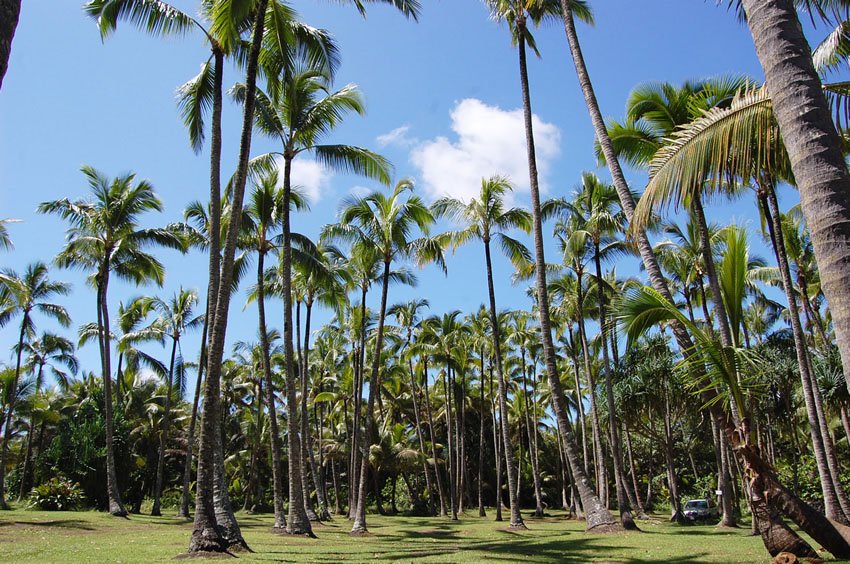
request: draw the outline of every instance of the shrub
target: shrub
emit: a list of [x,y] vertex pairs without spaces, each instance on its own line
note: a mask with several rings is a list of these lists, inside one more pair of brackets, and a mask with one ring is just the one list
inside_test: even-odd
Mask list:
[[79,483],[73,483],[69,480],[63,477],[53,477],[48,481],[34,488],[29,497],[29,507],[50,511],[61,511],[74,510],[78,509],[84,499]]

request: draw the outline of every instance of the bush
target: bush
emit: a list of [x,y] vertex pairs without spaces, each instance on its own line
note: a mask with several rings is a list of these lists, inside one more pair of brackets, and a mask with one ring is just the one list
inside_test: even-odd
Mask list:
[[63,477],[55,477],[33,489],[29,497],[29,507],[49,511],[65,511],[78,509],[84,499],[79,483],[73,483],[69,480]]

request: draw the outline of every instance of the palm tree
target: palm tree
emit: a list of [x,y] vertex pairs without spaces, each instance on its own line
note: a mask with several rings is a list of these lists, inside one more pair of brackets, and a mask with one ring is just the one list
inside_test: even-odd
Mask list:
[[[180,349],[180,340],[185,333],[201,326],[203,319],[202,315],[195,316],[194,309],[198,301],[198,294],[193,290],[185,290],[181,287],[168,301],[158,298],[152,299],[152,307],[158,311],[159,315],[158,321],[163,334],[172,341],[171,351],[166,383],[166,396],[164,410],[159,432],[160,436],[160,444],[157,459],[157,466],[153,494],[153,506],[150,514],[157,516],[161,515],[160,506],[160,500],[164,475],[164,467],[165,451],[168,439],[176,362],[178,361],[177,354],[180,353],[179,364],[183,366],[182,353]],[[178,384],[178,397],[182,396],[185,384],[182,367]]]
[[177,234],[166,229],[142,229],[137,226],[140,216],[147,212],[162,210],[162,204],[148,181],[135,181],[135,174],[128,173],[111,180],[89,165],[81,169],[88,182],[93,196],[93,201],[63,199],[41,203],[38,212],[55,214],[70,222],[67,244],[54,260],[60,267],[86,270],[96,289],[97,322],[102,374],[104,378],[107,464],[107,485],[110,513],[117,516],[127,515],[120,498],[114,461],[111,350],[109,326],[108,289],[111,274],[138,284],[153,281],[161,286],[164,278],[164,268],[154,256],[144,251],[146,246],[157,245],[184,250],[184,242]]
[[[832,118],[831,112],[812,60],[810,47],[802,31],[792,0],[741,0],[749,28],[754,39],[757,54],[765,71],[766,86],[771,95],[773,109],[789,158],[796,183],[800,191],[801,207],[809,227],[821,274],[823,290],[831,307],[837,344],[845,367],[850,367],[850,300],[844,274],[850,264],[850,201],[846,197],[846,187],[850,180],[842,149],[843,145]],[[846,381],[850,390],[850,379]]]
[[[527,27],[528,20],[537,23],[557,15],[557,4],[553,1],[494,0],[491,4],[495,16],[508,21],[514,41],[518,47],[524,121],[528,154],[528,160],[532,205],[532,226],[535,255],[535,266],[538,308],[548,380],[553,400],[553,406],[570,458],[570,463],[577,481],[581,483],[580,490],[587,515],[587,527],[608,526],[616,521],[599,501],[586,479],[582,481],[579,475],[584,476],[583,470],[578,467],[578,459],[568,417],[566,404],[557,370],[549,310],[548,291],[546,286],[545,259],[543,246],[542,219],[532,121],[532,113],[526,57],[526,43],[536,51],[535,43]],[[566,9],[563,5],[568,2],[570,7],[580,17],[588,21],[592,21],[592,15],[583,0],[562,0],[562,9]]]
[[443,234],[444,238],[456,248],[472,240],[481,240],[484,246],[489,298],[489,312],[492,331],[492,344],[499,391],[499,410],[502,423],[502,439],[507,465],[507,472],[511,517],[510,524],[512,528],[525,528],[520,511],[517,488],[516,464],[508,427],[507,390],[501,345],[502,338],[498,327],[490,245],[493,238],[516,266],[530,261],[529,253],[521,243],[504,232],[513,229],[519,229],[526,232],[530,230],[530,217],[527,211],[519,208],[505,209],[504,196],[513,189],[507,179],[499,177],[482,180],[480,194],[468,203],[452,198],[441,198],[432,205],[436,216],[446,216],[465,225],[463,230]]
[[[10,302],[6,317],[21,315],[17,344],[15,348],[16,362],[11,389],[17,389],[20,381],[22,358],[25,348],[25,341],[35,338],[35,323],[32,315],[37,313],[58,322],[64,327],[70,326],[70,317],[63,306],[48,301],[57,296],[68,295],[71,286],[66,283],[53,281],[48,278],[48,267],[45,263],[37,262],[28,266],[22,276],[11,270],[4,270],[0,275],[0,285],[3,291],[8,293]],[[13,394],[10,398],[3,422],[4,431],[2,443],[0,447],[0,509],[8,509],[5,497],[5,470],[13,417],[17,396]]]
[[[258,128],[267,135],[279,138],[283,145],[282,153],[270,153],[260,158],[272,164],[277,155],[283,156],[283,200],[282,204],[283,250],[281,259],[284,306],[284,337],[287,361],[288,414],[293,425],[298,421],[295,387],[292,317],[292,242],[289,213],[291,190],[291,173],[293,160],[302,153],[312,153],[319,162],[336,169],[354,172],[385,183],[389,183],[389,163],[382,157],[368,150],[353,146],[320,144],[321,139],[338,126],[344,114],[351,110],[362,115],[364,108],[359,92],[353,85],[327,95],[330,79],[327,73],[315,68],[287,75],[279,85],[271,84],[271,96],[259,91],[256,118]],[[289,433],[290,514],[286,530],[291,534],[313,534],[303,504],[295,501],[303,498],[301,470],[301,439],[298,433]],[[247,94],[247,88],[237,84],[233,91],[236,100],[244,101]]]
[[[413,191],[413,183],[404,179],[398,183],[389,195],[379,192],[375,192],[363,198],[349,198],[344,201],[339,224],[326,227],[324,237],[347,239],[356,247],[370,247],[383,263],[381,304],[378,314],[378,322],[370,386],[361,444],[364,454],[360,467],[357,503],[352,534],[366,534],[366,498],[368,483],[369,462],[365,440],[372,435],[374,405],[380,389],[380,373],[388,290],[392,263],[407,258],[412,258],[421,264],[433,261],[445,269],[441,250],[438,243],[426,237],[435,218],[418,196],[405,194]],[[417,239],[410,239],[414,228],[419,230],[426,236]]]
[[[72,374],[77,374],[79,367],[78,360],[74,354],[75,348],[71,341],[54,333],[44,332],[40,337],[24,345],[27,352],[27,358],[25,362],[26,371],[34,376],[34,397],[40,395],[45,376],[44,371],[45,367],[49,367],[51,374],[63,390],[69,386],[69,375],[61,368],[65,368]],[[18,500],[22,500],[29,490],[32,455],[35,431],[34,413],[31,413],[27,434],[27,444],[23,467],[21,474],[21,485]]]

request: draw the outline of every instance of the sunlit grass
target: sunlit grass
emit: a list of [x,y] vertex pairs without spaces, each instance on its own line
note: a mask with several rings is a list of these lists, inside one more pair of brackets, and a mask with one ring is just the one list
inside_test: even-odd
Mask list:
[[[660,515],[656,520],[639,522],[643,532],[606,535],[584,534],[582,523],[564,520],[561,514],[541,519],[527,518],[528,531],[507,531],[506,524],[493,522],[491,512],[488,518],[466,516],[455,522],[440,518],[369,515],[370,536],[349,537],[350,523],[340,516],[315,528],[318,539],[294,538],[273,534],[271,515],[237,515],[246,539],[255,553],[238,555],[244,561],[362,562],[369,561],[480,562],[485,561],[550,562],[770,562],[760,538],[749,536],[749,529],[719,530],[711,526],[678,526],[670,524]],[[186,550],[192,523],[173,518],[136,515],[124,520],[97,512],[42,512],[18,509],[0,513],[0,562],[143,562],[169,560]]]

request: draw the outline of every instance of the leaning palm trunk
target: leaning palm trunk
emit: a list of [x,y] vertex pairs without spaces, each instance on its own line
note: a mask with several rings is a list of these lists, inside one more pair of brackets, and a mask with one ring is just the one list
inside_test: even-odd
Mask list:
[[[837,558],[850,557],[850,534],[810,507],[781,485],[772,467],[765,462],[758,450],[749,442],[749,422],[733,421],[713,403],[715,397],[709,389],[701,395],[712,406],[710,410],[722,432],[726,433],[754,484],[753,491],[768,493],[751,499],[760,514],[770,518],[773,514],[761,507],[770,503],[791,519]],[[573,60],[595,132],[612,175],[612,179],[628,221],[632,221],[635,205],[607,131],[588,73],[578,40],[570,0],[561,0],[566,34]],[[635,236],[639,252],[653,287],[668,300],[672,302],[672,297],[645,231],[636,229]],[[766,548],[772,553],[797,545],[797,535],[788,529],[781,535],[772,536],[762,535]],[[691,351],[694,343],[681,323],[673,323],[672,329],[680,350]],[[789,2],[781,0],[743,0],[749,14],[754,5],[775,7],[780,1],[796,21],[796,16]],[[793,120],[792,114],[798,110],[786,106],[786,119]],[[811,66],[810,53],[800,53],[798,59],[806,59]],[[826,121],[832,120],[829,111],[824,111]],[[775,90],[781,90],[784,86],[777,82]],[[761,21],[760,26],[767,26],[767,21]],[[847,172],[840,158],[845,177]],[[751,17],[749,23],[752,29],[754,23]],[[800,145],[798,155],[804,150]]]
[[[267,330],[265,308],[264,262],[265,252],[261,250],[258,257],[257,280],[257,295],[260,341],[262,352],[262,358],[263,380],[265,384],[266,404],[269,415],[269,429],[271,436],[273,489],[274,518],[273,531],[285,531],[286,525],[282,468],[282,450],[277,418],[277,412],[271,371],[270,354],[270,348]],[[257,412],[262,413],[261,405]]]
[[390,270],[390,262],[386,259],[382,279],[382,293],[371,378],[363,428],[361,435],[360,448],[362,449],[359,477],[357,505],[351,534],[356,535],[367,533],[366,514],[366,507],[369,473],[369,450],[373,427],[376,398],[380,391],[381,382],[380,377],[381,354],[382,350]]
[[[810,231],[823,289],[829,303],[836,339],[846,376],[850,375],[850,296],[845,276],[850,268],[850,199],[846,196],[850,178],[843,154],[843,143],[837,132],[817,74],[813,66],[810,48],[803,33],[793,2],[789,0],[742,0],[759,59],[764,69],[767,88],[770,93],[774,112],[800,193],[801,207]],[[844,378],[850,390],[850,377]]]
[[169,367],[165,404],[160,432],[160,442],[157,460],[156,475],[154,486],[153,504],[152,506],[151,515],[156,516],[161,516],[161,499],[162,487],[164,476],[164,468],[165,450],[167,443],[170,424],[171,406],[171,400],[173,388],[173,379],[178,339],[175,334],[173,341]]
[[825,512],[828,518],[840,521],[844,521],[844,514],[839,504],[835,484],[826,460],[826,452],[821,428],[817,424],[821,419],[815,409],[813,394],[813,379],[809,369],[810,363],[807,346],[799,314],[799,308],[793,290],[793,284],[781,226],[777,199],[773,186],[765,184],[759,191],[759,198],[766,214],[769,232],[777,259],[788,306],[805,403],[810,423],[810,432],[824,499]]
[[[498,405],[501,422],[502,444],[507,470],[507,474],[510,510],[510,528],[521,529],[526,528],[520,512],[515,461],[511,443],[508,422],[507,396],[502,359],[500,333],[496,306],[489,238],[485,238],[484,242],[488,285],[490,317],[496,373],[498,385]],[[502,492],[497,492],[499,498]]]
[[2,87],[2,82],[8,68],[8,61],[10,56],[12,43],[20,14],[21,0],[0,0],[0,87]]
[[[231,214],[223,256],[219,259],[220,213],[220,158],[221,136],[220,126],[221,96],[221,72],[217,72],[214,106],[214,125],[212,141],[210,194],[211,198],[210,243],[210,278],[208,288],[211,296],[215,296],[215,307],[211,309],[209,352],[207,371],[207,382],[204,392],[205,402],[199,453],[195,519],[189,547],[189,553],[220,552],[229,549],[216,516],[215,491],[215,455],[219,425],[220,381],[236,249],[241,220],[253,129],[258,63],[264,30],[265,16],[268,0],[257,0],[253,35],[247,61],[246,88],[238,165],[234,179]],[[214,49],[217,70],[221,70],[218,50]],[[248,547],[243,539],[237,546]]]
[[285,368],[288,426],[289,468],[289,515],[286,530],[287,534],[314,536],[304,501],[304,491],[302,477],[302,460],[301,438],[299,434],[299,424],[293,344],[292,295],[292,275],[290,209],[292,156],[288,154],[285,158],[284,169],[283,223],[284,246],[281,263],[282,267],[284,314],[284,330],[283,335],[285,354]]
[[565,443],[565,448],[573,475],[575,479],[586,515],[587,529],[604,528],[617,528],[615,518],[600,501],[580,463],[575,440],[568,417],[568,408],[556,364],[556,355],[552,335],[549,307],[548,289],[546,283],[545,260],[543,242],[541,208],[532,124],[532,112],[530,98],[524,41],[524,36],[520,34],[519,42],[520,62],[520,74],[522,90],[524,119],[532,200],[533,234],[535,254],[536,293],[544,356],[553,409]]
[[[408,355],[408,367],[411,389],[411,395],[413,403],[416,427],[416,431],[421,454],[425,455],[425,442],[423,436],[418,397],[419,393],[418,387],[416,383],[413,365],[412,356]],[[429,514],[433,515],[434,511],[434,488],[431,479],[431,475],[428,463],[426,459],[423,463],[423,470],[426,481],[426,486],[428,490],[428,504]],[[407,348],[409,350],[411,342],[411,335],[408,331]]]

